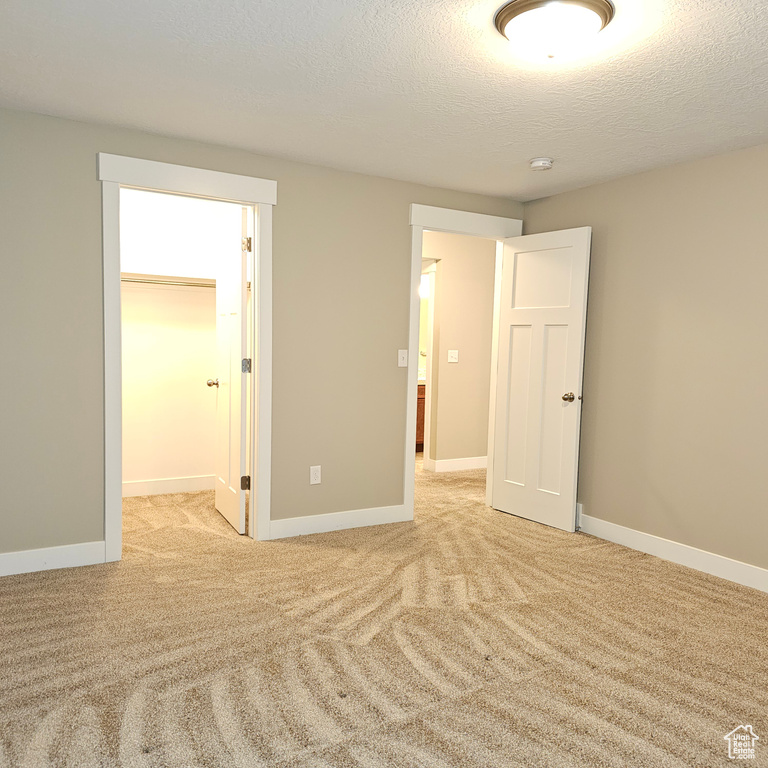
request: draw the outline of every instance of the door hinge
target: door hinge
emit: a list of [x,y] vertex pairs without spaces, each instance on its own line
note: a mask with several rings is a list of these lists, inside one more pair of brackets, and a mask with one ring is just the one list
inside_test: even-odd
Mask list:
[[251,373],[252,369],[251,361],[250,357],[242,360],[242,373]]
[[241,490],[250,490],[251,484],[251,480],[250,476],[242,476],[241,479]]
[[242,237],[242,251],[252,252],[252,239],[249,235],[248,237]]

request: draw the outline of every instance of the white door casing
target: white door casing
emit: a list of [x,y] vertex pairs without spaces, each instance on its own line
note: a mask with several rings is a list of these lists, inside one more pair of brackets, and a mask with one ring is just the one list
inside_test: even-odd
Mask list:
[[575,531],[578,460],[591,227],[509,238],[503,241],[501,286],[498,319],[498,357],[492,453],[493,457],[491,496],[494,508],[568,531]]
[[119,199],[121,186],[183,194],[241,203],[254,209],[258,224],[253,253],[255,286],[252,304],[254,334],[253,373],[250,382],[253,449],[250,453],[251,474],[257,491],[251,498],[250,536],[260,539],[270,539],[271,468],[272,322],[272,208],[277,202],[277,185],[276,181],[104,153],[98,153],[98,177],[102,184],[103,285],[104,299],[104,536],[103,559],[108,562],[122,559],[122,518],[121,413],[120,274]]
[[243,209],[243,221],[241,238],[236,238],[236,232],[216,259],[216,323],[218,388],[217,396],[215,450],[215,507],[240,534],[245,534],[246,518],[246,492],[241,486],[241,477],[247,475],[247,415],[246,400],[248,390],[245,379],[248,374],[242,370],[242,360],[247,357],[247,236],[247,209]]

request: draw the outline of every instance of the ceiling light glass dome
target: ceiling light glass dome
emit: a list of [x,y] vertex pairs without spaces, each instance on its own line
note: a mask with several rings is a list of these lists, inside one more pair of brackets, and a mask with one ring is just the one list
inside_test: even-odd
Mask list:
[[509,41],[517,54],[530,58],[548,58],[571,57],[587,51],[594,38],[613,18],[614,9],[609,0],[512,0],[498,11],[495,18],[495,26]]

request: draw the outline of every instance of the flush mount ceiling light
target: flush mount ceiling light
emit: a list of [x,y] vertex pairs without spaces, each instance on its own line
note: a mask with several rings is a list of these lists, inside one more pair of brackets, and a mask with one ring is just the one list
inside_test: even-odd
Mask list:
[[545,57],[550,58],[574,55],[583,52],[598,33],[610,22],[614,15],[614,7],[609,0],[512,0],[497,11],[494,21],[499,32],[510,41],[517,52],[527,57]]

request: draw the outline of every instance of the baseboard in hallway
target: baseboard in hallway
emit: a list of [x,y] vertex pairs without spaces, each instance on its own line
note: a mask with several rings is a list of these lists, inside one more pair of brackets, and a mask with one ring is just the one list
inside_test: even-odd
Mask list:
[[470,457],[451,459],[436,460],[425,457],[423,460],[423,468],[425,471],[438,472],[449,472],[487,468],[487,456],[481,456],[477,457]]
[[122,497],[144,496],[175,493],[188,493],[215,489],[215,475],[210,475],[178,477],[131,481],[123,481],[122,486]]

